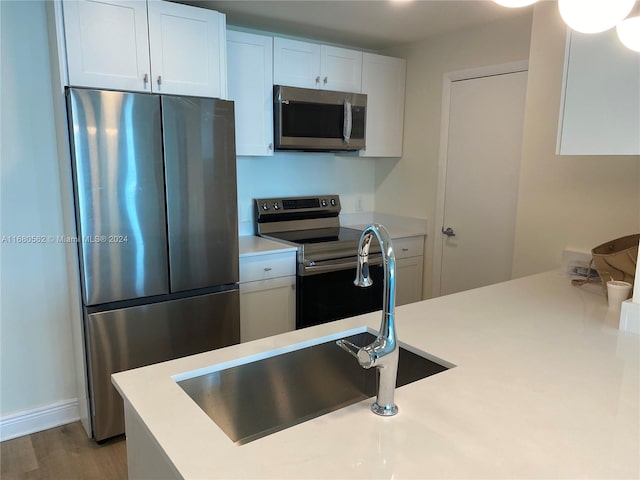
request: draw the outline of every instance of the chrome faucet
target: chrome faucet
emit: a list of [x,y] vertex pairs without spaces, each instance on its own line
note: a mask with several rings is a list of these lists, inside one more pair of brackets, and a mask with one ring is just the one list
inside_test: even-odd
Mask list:
[[395,256],[391,239],[389,234],[385,227],[379,224],[372,224],[365,228],[361,235],[358,248],[358,257],[356,278],[354,284],[360,287],[366,287],[373,284],[369,274],[369,264],[368,260],[370,244],[375,234],[381,247],[384,273],[383,304],[381,327],[376,338],[371,344],[364,347],[360,347],[344,339],[338,340],[337,345],[358,359],[361,366],[366,369],[377,367],[379,374],[379,378],[377,398],[371,409],[376,414],[384,416],[392,416],[398,413],[398,408],[394,402],[394,395],[397,373],[399,350],[397,342],[394,317],[395,297]]

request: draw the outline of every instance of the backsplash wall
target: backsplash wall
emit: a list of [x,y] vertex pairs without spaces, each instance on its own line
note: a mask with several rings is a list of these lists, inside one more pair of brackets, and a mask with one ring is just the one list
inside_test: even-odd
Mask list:
[[240,235],[249,235],[255,233],[254,220],[253,199],[267,197],[339,194],[343,213],[370,212],[374,210],[374,196],[375,168],[374,159],[328,153],[286,152],[275,152],[272,157],[237,157],[238,208],[239,230]]

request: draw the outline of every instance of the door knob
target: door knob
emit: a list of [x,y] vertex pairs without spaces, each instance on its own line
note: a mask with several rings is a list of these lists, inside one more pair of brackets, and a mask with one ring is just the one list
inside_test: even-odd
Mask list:
[[451,227],[446,228],[446,230],[443,226],[442,231],[442,233],[448,236],[448,237],[452,237],[455,236],[455,233]]

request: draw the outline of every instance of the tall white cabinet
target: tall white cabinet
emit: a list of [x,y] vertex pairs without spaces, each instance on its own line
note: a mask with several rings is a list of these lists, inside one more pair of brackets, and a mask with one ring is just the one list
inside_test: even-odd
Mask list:
[[629,50],[620,43],[615,28],[599,34],[583,34],[571,31],[568,40],[565,63],[565,72],[558,141],[558,153],[562,155],[640,155],[640,54]]
[[227,33],[227,65],[229,85],[228,90],[229,99],[235,101],[236,139],[236,154],[242,156],[269,156],[273,154],[273,37],[230,30]]
[[159,0],[63,0],[63,9],[68,82],[72,86],[225,98],[227,93],[226,54],[226,21],[224,15],[211,10]]
[[364,53],[362,64],[362,93],[367,94],[366,143],[366,149],[360,151],[360,155],[366,157],[402,157],[405,94],[406,60],[397,58],[368,53]]

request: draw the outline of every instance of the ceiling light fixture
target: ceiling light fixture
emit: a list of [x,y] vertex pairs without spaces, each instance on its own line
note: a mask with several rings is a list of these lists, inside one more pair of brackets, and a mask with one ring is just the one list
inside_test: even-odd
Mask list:
[[584,33],[598,33],[610,29],[623,20],[631,11],[636,0],[558,0],[558,4],[561,17],[569,27],[576,31]]
[[510,8],[517,8],[531,5],[537,1],[538,0],[492,0],[496,3],[502,6]]
[[624,20],[617,25],[617,33],[620,40],[627,48],[640,53],[640,15],[631,17]]
[[[637,0],[558,0],[558,5],[561,17],[572,30],[587,34],[603,32],[616,26],[619,40],[629,49],[640,53],[640,1],[633,15],[625,19],[634,9]],[[506,7],[513,8],[529,6],[538,0],[492,0],[497,4]]]

